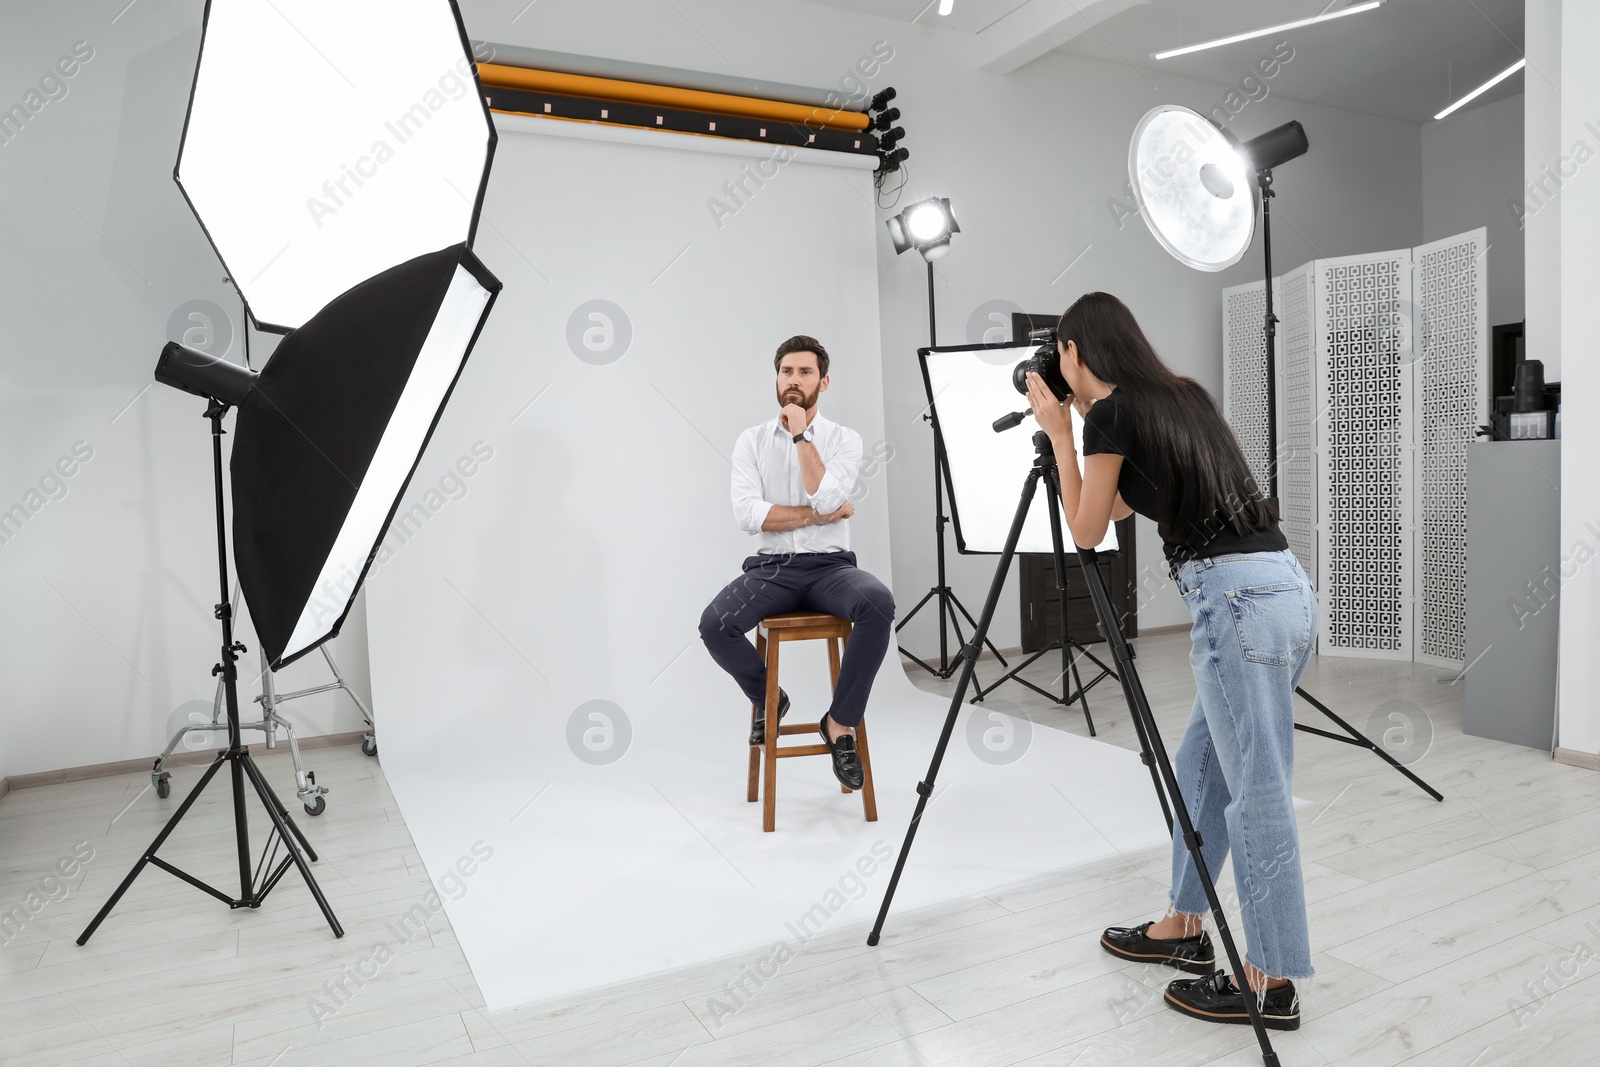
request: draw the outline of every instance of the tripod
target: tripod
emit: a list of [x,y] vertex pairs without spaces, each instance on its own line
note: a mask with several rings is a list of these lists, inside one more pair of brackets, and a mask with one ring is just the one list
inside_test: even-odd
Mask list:
[[[1113,670],[1081,644],[1070,637],[1067,600],[1068,582],[1064,554],[1061,550],[1059,532],[1053,528],[1057,549],[1054,553],[1057,589],[1060,593],[1059,614],[1059,638],[1048,643],[986,688],[979,684],[972,702],[979,703],[1007,680],[1013,680],[1063,707],[1070,707],[1075,699],[1079,702],[1091,737],[1098,736],[1086,698],[1088,691],[1107,677],[1118,677]],[[1048,653],[1057,650],[1061,653],[1062,668],[1058,677],[1063,685],[1059,696],[1021,676],[1021,672]],[[1077,665],[1077,656],[1085,657],[1094,663],[1100,672],[1086,684],[1083,683]]]
[[[1182,836],[1205,890],[1214,921],[1234,974],[1244,975],[1244,968],[1213,880],[1202,855],[1200,834],[1196,833],[1133,662],[1135,655],[1122,633],[1098,566],[1098,553],[1080,547],[1076,549],[1095,606],[1100,628],[1109,645],[1141,746],[1140,759],[1148,768],[1170,832],[1175,811]],[[991,621],[1039,480],[1045,477],[1055,557],[1059,575],[1065,572],[1059,481],[1054,454],[1047,434],[1038,430],[1033,437],[1037,457],[1027,479],[970,648],[975,653]],[[918,800],[874,926],[866,940],[876,946],[909,852],[962,705],[976,655],[969,655],[925,779],[917,785]],[[1242,997],[1267,1067],[1277,1067],[1278,1061],[1267,1034],[1254,996]]]
[[[1270,205],[1274,196],[1272,168],[1261,168],[1256,175],[1262,206],[1262,226],[1265,268],[1265,312],[1264,317],[1268,470],[1268,500],[1274,511],[1278,511],[1277,399],[1276,394],[1276,328],[1279,321],[1274,310],[1271,244]],[[1368,749],[1438,801],[1444,800],[1442,794],[1391,756],[1388,752],[1358,731],[1302,687],[1297,686],[1294,692],[1345,732],[1341,734],[1296,723],[1294,729],[1346,744]]]
[[[204,414],[211,421],[220,596],[214,613],[222,629],[221,661],[212,668],[223,682],[228,720],[228,747],[219,753],[182,804],[76,941],[80,946],[86,943],[147,864],[153,864],[228,904],[230,908],[258,908],[292,863],[296,866],[337,938],[344,933],[306,862],[318,857],[240,741],[236,660],[245,647],[233,641],[227,558],[221,449],[222,419],[230,406],[213,398]],[[158,850],[226,762],[230,770],[241,897],[234,898],[156,856]],[[245,779],[247,775],[274,826],[263,846],[260,860],[253,872],[245,808]],[[280,843],[288,854],[278,862],[277,855]]]
[[[939,607],[939,636],[940,646],[938,667],[931,665],[902,646],[897,646],[900,653],[928,672],[947,679],[955,672],[965,654],[965,643],[956,613],[966,618],[969,625],[976,628],[976,622],[946,582],[945,557],[945,527],[950,521],[943,507],[947,460],[936,414],[931,406],[922,417],[932,425],[934,439],[934,472],[936,507],[936,548],[937,582],[893,628],[897,634],[930,599],[937,598]],[[930,260],[927,264],[930,347],[936,346],[936,333],[933,266]],[[949,658],[946,627],[947,622],[955,631],[958,645],[963,647],[953,659]],[[1009,665],[991,641],[986,638],[978,645],[987,644],[1003,668]]]

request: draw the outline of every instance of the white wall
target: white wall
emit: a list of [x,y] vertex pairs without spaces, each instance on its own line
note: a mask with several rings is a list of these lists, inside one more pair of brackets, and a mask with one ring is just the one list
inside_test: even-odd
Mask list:
[[[1592,530],[1600,527],[1600,468],[1590,460],[1600,448],[1600,372],[1594,356],[1592,311],[1595,293],[1600,290],[1600,265],[1593,250],[1600,245],[1600,181],[1589,162],[1561,191],[1560,301],[1563,389],[1562,556],[1573,555],[1582,543],[1592,556],[1599,545]],[[1600,635],[1600,569],[1591,564],[1576,567],[1572,577],[1563,584],[1560,599],[1560,670],[1558,744],[1573,753],[1600,754],[1600,664],[1593,652]],[[1561,11],[1560,143],[1569,146],[1582,139],[1595,148],[1595,140],[1587,125],[1600,116],[1600,69],[1589,55],[1593,42],[1600,39],[1600,7],[1587,0],[1566,0]]]
[[1488,320],[1491,325],[1519,322],[1524,316],[1524,257],[1522,223],[1512,206],[1522,200],[1524,101],[1520,95],[1456,113],[1443,121],[1425,123],[1421,130],[1422,202],[1422,241],[1431,242],[1483,226],[1487,229],[1487,274]]
[[[1543,360],[1548,381],[1561,379],[1561,235],[1562,193],[1526,200],[1533,182],[1544,179],[1546,169],[1557,166],[1571,144],[1563,141],[1561,106],[1563,0],[1526,0],[1525,49],[1528,65],[1524,74],[1524,218],[1526,342],[1526,356]],[[1588,175],[1585,182],[1592,183],[1595,177]]]

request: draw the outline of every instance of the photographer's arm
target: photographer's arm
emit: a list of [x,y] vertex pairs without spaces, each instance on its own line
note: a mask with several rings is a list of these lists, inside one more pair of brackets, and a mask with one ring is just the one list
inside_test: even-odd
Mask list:
[[1123,457],[1115,452],[1085,456],[1083,474],[1079,473],[1074,445],[1069,433],[1064,443],[1053,439],[1060,475],[1063,508],[1075,544],[1091,548],[1100,544],[1114,515],[1115,506],[1119,499],[1117,484]]
[[1055,457],[1064,514],[1075,545],[1093,548],[1101,542],[1117,508],[1121,503],[1117,484],[1123,457],[1115,453],[1103,453],[1086,456],[1080,474],[1069,409],[1055,397],[1037,374],[1028,374],[1028,395],[1036,423],[1049,434]]

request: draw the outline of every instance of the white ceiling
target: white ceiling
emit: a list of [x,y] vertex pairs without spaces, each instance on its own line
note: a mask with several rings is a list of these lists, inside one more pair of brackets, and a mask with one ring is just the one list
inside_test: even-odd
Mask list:
[[[1317,25],[1163,61],[1150,59],[1153,52],[1313,16],[1329,8],[1346,7],[1350,0],[1083,0],[956,0],[950,17],[937,15],[937,0],[811,0],[815,3],[978,36],[984,69],[1004,74],[1043,54],[1063,52],[1221,83],[1235,83],[1279,40],[1288,40],[1296,54],[1272,82],[1272,91],[1286,97],[1420,123],[1521,57],[1523,44],[1523,0],[1389,0],[1382,8]],[[1522,92],[1524,78],[1542,76],[1535,70],[1512,76],[1468,107],[1478,106]]]

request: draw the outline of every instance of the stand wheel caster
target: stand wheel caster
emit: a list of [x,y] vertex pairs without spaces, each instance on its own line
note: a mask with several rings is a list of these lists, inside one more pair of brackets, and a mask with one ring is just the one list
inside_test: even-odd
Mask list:
[[371,735],[368,735],[363,738],[361,745],[361,750],[364,755],[370,757],[375,757],[377,753],[377,743],[375,737]]
[[321,796],[316,796],[314,803],[305,803],[304,808],[308,815],[315,816],[322,814],[326,808],[326,803],[325,798]]
[[159,798],[166,799],[170,797],[171,790],[170,783],[170,772],[161,771],[152,775],[152,779]]

